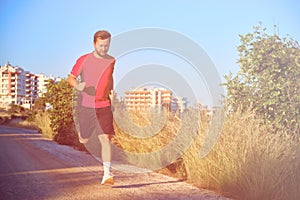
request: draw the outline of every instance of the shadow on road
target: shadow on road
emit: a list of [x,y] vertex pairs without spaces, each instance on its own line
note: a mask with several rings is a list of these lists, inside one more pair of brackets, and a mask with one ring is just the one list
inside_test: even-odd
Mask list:
[[114,186],[111,188],[136,188],[152,185],[158,185],[172,183],[182,182],[182,180],[177,180],[175,181],[156,182],[148,183],[134,184],[124,185]]

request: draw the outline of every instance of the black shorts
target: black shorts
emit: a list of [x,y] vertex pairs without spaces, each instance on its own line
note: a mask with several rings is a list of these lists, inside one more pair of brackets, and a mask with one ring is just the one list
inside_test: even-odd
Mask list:
[[113,135],[114,134],[113,121],[113,115],[112,111],[111,106],[107,106],[109,107],[99,108],[94,108],[82,107],[78,108],[76,112],[77,120],[75,120],[76,125],[79,130],[77,130],[82,138],[89,138],[94,132],[96,135],[105,134],[109,134]]

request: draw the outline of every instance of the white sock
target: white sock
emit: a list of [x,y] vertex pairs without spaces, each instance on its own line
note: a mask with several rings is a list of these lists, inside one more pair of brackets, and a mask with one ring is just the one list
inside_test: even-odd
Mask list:
[[110,174],[111,162],[103,162],[104,174],[105,175],[109,175]]

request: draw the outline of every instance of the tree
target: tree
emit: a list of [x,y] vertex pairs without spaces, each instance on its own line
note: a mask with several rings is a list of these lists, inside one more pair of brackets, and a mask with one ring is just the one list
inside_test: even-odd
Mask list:
[[47,85],[47,93],[45,94],[45,98],[46,102],[51,104],[53,108],[47,111],[50,113],[50,125],[55,134],[54,140],[61,144],[71,145],[76,146],[79,144],[77,139],[76,130],[74,125],[72,107],[72,98],[73,90],[68,83],[66,79],[62,79],[60,82],[56,83],[51,80]]
[[33,109],[35,111],[41,110],[44,111],[46,106],[45,102],[46,104],[46,98],[44,97],[40,97],[35,101]]
[[250,33],[245,35],[240,35],[241,44],[238,47],[239,57],[238,62],[240,69],[234,77],[232,73],[225,77],[227,83],[223,84],[227,87],[227,104],[231,111],[235,111],[242,105],[245,109],[250,106],[260,115],[265,119],[266,123],[271,123],[277,129],[283,129],[293,133],[299,130],[300,98],[300,84],[299,80],[300,74],[300,47],[298,42],[290,37],[281,38],[275,33],[272,35],[267,34],[266,29],[262,27],[260,22],[259,26],[254,27],[254,33]]

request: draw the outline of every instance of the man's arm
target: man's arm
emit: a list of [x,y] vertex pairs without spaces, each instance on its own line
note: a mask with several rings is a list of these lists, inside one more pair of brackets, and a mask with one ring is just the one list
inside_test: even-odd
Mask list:
[[77,76],[81,73],[82,69],[82,66],[85,60],[89,54],[86,54],[82,56],[78,59],[77,60],[74,66],[73,67],[71,72],[68,78],[68,83],[73,87],[80,91],[82,91],[84,89],[85,85],[85,83],[80,83],[76,80]]
[[77,81],[75,76],[72,74],[71,73],[68,77],[68,82],[72,87],[76,87],[74,86],[78,84],[78,81]]
[[76,77],[72,74],[70,74],[68,78],[68,82],[71,86],[80,91],[83,91],[85,87],[85,82],[83,82],[79,83],[76,79]]

